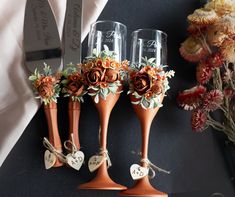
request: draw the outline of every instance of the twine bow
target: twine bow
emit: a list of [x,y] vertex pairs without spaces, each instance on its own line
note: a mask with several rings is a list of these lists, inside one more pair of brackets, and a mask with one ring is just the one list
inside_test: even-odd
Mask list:
[[154,164],[148,159],[142,159],[141,161],[142,163],[146,163],[147,165],[147,169],[148,167],[151,172],[152,173],[148,175],[151,179],[155,177],[156,173],[155,171],[157,171],[165,173],[170,174],[170,171],[165,170],[159,167]]
[[108,150],[103,150],[105,149],[100,148],[100,151],[98,155],[106,157],[105,158],[105,160],[103,162],[106,160],[107,162],[107,166],[108,168],[112,166],[111,160],[109,155]]
[[68,140],[64,142],[64,146],[66,150],[70,151],[73,156],[79,149],[76,147],[73,134],[71,134],[71,140]]
[[46,137],[44,137],[43,142],[44,147],[54,154],[61,162],[66,163],[66,158],[64,154],[60,151],[57,150],[49,141]]

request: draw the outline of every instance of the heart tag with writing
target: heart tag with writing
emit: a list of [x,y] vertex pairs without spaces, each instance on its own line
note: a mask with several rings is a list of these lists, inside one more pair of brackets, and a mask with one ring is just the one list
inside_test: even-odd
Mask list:
[[105,160],[104,156],[95,155],[91,157],[88,162],[88,167],[90,171],[90,172],[94,172],[95,170],[99,168],[104,161]]
[[54,165],[56,161],[56,155],[52,153],[48,150],[46,150],[44,154],[44,160],[45,168],[48,169],[49,169],[54,166]]
[[68,165],[76,170],[79,170],[81,167],[84,161],[84,153],[81,151],[77,151],[73,154],[71,154],[71,153],[66,156],[66,158]]
[[137,164],[132,164],[134,165],[131,165],[130,169],[130,173],[132,177],[133,180],[137,180],[142,178],[146,176],[146,174],[147,176],[149,172],[149,168],[143,167],[141,167],[141,166]]

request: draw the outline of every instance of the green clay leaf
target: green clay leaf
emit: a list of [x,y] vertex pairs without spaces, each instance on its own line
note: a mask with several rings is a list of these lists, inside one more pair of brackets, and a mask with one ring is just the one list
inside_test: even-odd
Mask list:
[[134,101],[136,102],[132,101],[131,103],[135,105],[141,104],[140,103],[140,101]]
[[65,79],[61,81],[61,84],[65,85],[66,84],[70,81],[66,79]]
[[30,75],[28,79],[31,81],[33,81],[37,80],[37,76],[33,75],[31,75],[31,77]]
[[147,60],[149,63],[153,63],[156,59],[157,58],[151,58]]
[[104,51],[108,53],[109,51],[109,49],[107,45],[103,45],[104,49]]
[[97,94],[94,99],[94,102],[97,103],[99,102],[99,94]]

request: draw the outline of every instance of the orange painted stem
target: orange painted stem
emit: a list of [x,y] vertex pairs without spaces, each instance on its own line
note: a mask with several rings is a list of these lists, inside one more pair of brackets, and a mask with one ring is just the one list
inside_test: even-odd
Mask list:
[[68,104],[69,116],[69,139],[72,140],[71,138],[71,134],[73,134],[74,141],[75,145],[78,149],[80,149],[79,132],[78,125],[79,127],[80,111],[81,105],[79,101],[72,101],[71,97]]
[[[103,151],[107,149],[107,140],[108,124],[110,115],[113,108],[120,96],[120,94],[111,94],[111,93],[106,97],[106,101],[100,97],[99,98],[99,102],[94,104],[96,107],[99,113],[101,131],[100,132],[100,147]],[[83,184],[78,187],[81,189],[91,189],[112,190],[125,190],[126,188],[125,186],[115,183],[109,176],[106,162],[103,162],[101,166],[98,168],[97,173],[94,179],[87,183]]]
[[111,112],[114,106],[118,100],[120,96],[120,94],[112,94],[110,93],[105,100],[100,97],[98,103],[94,103],[99,113],[100,125],[101,129],[100,134],[100,148],[103,148],[101,149],[106,150],[107,146],[107,136],[109,119]]
[[[58,129],[57,112],[57,104],[54,102],[52,102],[44,106],[44,109],[47,121],[48,127],[49,137],[49,141],[54,147],[54,148],[60,152],[62,152],[62,146],[60,138]],[[54,165],[54,167],[58,167],[63,165],[63,163],[57,158],[56,162]]]
[[[153,120],[159,109],[159,107],[158,107],[151,109],[143,109],[141,105],[137,105],[133,104],[133,107],[141,125],[142,137],[142,159],[148,159],[148,148],[150,129]],[[135,184],[132,188],[127,189],[127,190],[120,193],[120,195],[129,196],[150,197],[168,197],[168,194],[162,192],[156,189],[150,184],[148,175],[146,176],[141,179],[137,180]],[[135,96],[134,98],[131,94],[130,100],[131,98],[131,101],[136,101]],[[147,164],[142,162],[142,167],[147,167]],[[162,102],[164,96],[162,94],[161,101]]]

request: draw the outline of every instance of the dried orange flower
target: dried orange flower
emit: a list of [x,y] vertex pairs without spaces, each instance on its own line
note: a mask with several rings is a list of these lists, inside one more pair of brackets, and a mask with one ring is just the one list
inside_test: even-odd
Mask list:
[[193,24],[201,26],[209,25],[210,24],[214,24],[218,19],[218,17],[215,11],[213,10],[202,8],[200,9],[196,9],[193,14],[192,14],[187,17],[189,21]]
[[214,11],[220,16],[233,12],[235,12],[235,2],[232,0],[213,0],[209,2],[205,5],[205,8],[210,9],[216,10]]
[[215,25],[211,26],[209,29],[208,27],[207,34],[207,40],[210,45],[219,47],[227,37],[227,35],[223,33],[219,27],[220,26]]
[[181,55],[187,60],[192,62],[196,62],[202,59],[208,55],[208,50],[204,48],[199,38],[190,36],[181,44],[180,51]]
[[235,41],[230,39],[225,40],[222,44],[220,49],[221,51],[221,53],[225,60],[231,63],[235,63]]
[[235,16],[229,15],[225,15],[227,16],[223,16],[217,24],[216,23],[217,29],[218,29],[225,34],[231,35],[235,34]]
[[199,36],[207,30],[207,28],[208,27],[204,26],[203,27],[198,25],[190,24],[188,28],[187,27],[187,31],[190,35],[195,36]]

